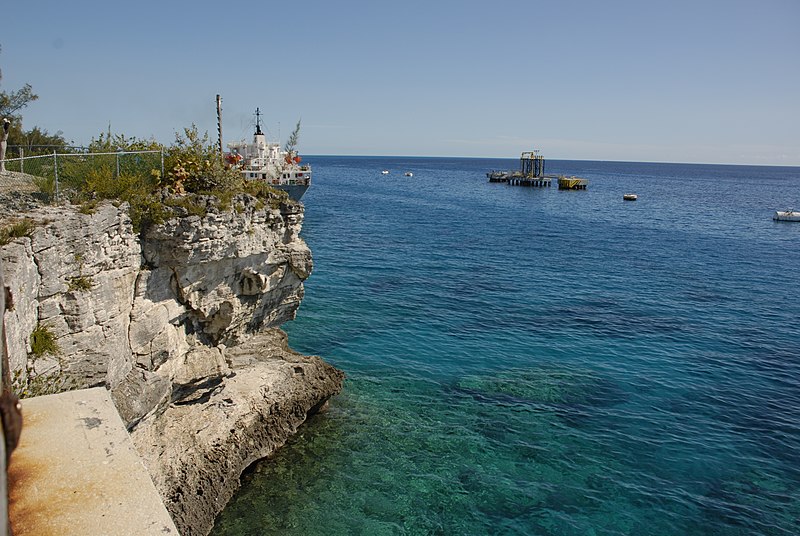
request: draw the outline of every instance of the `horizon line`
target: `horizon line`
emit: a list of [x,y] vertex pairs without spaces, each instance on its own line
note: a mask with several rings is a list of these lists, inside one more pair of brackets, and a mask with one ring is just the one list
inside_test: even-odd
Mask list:
[[[659,161],[661,160],[605,160],[573,158],[545,158],[545,160],[552,161],[602,162],[617,163],[663,164],[707,165],[730,166],[767,167],[773,167],[800,168],[800,163],[796,164],[763,164],[741,163],[709,162]],[[446,158],[473,159],[491,159],[518,160],[518,157],[476,156],[430,155],[394,155],[360,154],[309,154],[300,155],[304,157],[338,157],[361,158]]]

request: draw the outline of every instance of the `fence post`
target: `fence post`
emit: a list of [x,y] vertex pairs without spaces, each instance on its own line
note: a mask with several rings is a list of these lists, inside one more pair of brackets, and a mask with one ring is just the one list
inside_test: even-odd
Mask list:
[[59,201],[59,184],[58,175],[57,154],[55,149],[53,153],[54,161],[54,177],[55,195],[55,199],[58,204]]
[[163,181],[164,175],[164,150],[162,146],[161,151],[161,177]]
[[116,155],[116,178],[118,179],[120,174],[119,167],[119,150],[118,148]]
[[20,162],[20,172],[24,174],[24,148],[20,146],[19,150]]

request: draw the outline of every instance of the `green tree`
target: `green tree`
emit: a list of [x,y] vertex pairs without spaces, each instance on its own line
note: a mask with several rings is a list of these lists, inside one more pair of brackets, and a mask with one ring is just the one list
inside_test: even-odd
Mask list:
[[298,141],[300,128],[301,124],[301,120],[298,120],[294,130],[290,135],[286,143],[284,150],[288,153],[293,157],[295,156],[295,152]]
[[33,94],[31,84],[25,84],[20,90],[8,92],[4,91],[0,92],[0,113],[3,117],[14,118],[18,118],[17,112],[26,106],[31,102],[38,99],[38,95]]

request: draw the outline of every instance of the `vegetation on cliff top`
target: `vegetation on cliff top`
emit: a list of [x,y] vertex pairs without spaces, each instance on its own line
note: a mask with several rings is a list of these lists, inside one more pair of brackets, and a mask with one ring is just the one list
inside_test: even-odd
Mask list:
[[[65,163],[59,174],[60,195],[75,204],[80,204],[82,212],[91,213],[99,201],[109,200],[129,203],[131,217],[135,228],[139,230],[151,223],[159,223],[182,209],[189,214],[205,215],[209,207],[208,196],[215,198],[217,208],[224,210],[229,209],[235,194],[246,193],[275,208],[289,201],[285,192],[260,183],[245,180],[238,171],[225,165],[216,147],[209,142],[208,134],[201,135],[194,124],[177,135],[174,143],[168,147],[151,140],[142,140],[108,132],[91,141],[88,153],[72,159]],[[157,151],[159,162],[139,160],[137,165],[128,165],[121,168],[114,154],[103,156],[99,153],[129,153],[135,151]],[[45,195],[54,195],[54,180],[42,179],[36,185]],[[163,154],[163,176],[161,170],[160,155]]]

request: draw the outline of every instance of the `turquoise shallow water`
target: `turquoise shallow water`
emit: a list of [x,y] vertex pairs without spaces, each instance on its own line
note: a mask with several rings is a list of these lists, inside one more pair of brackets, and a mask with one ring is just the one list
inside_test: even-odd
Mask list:
[[[486,182],[486,170],[516,168],[515,160],[423,158],[311,157],[316,181],[307,194],[304,234],[316,261],[297,320],[285,326],[294,349],[322,356],[348,374],[344,390],[327,413],[314,417],[276,457],[255,465],[243,479],[243,487],[216,522],[215,535],[460,534],[625,535],[792,535],[800,532],[800,226],[771,221],[774,210],[800,206],[800,168],[549,161],[547,172],[580,175],[591,180],[587,192],[521,188]],[[622,202],[626,191],[639,194],[638,202]]]

